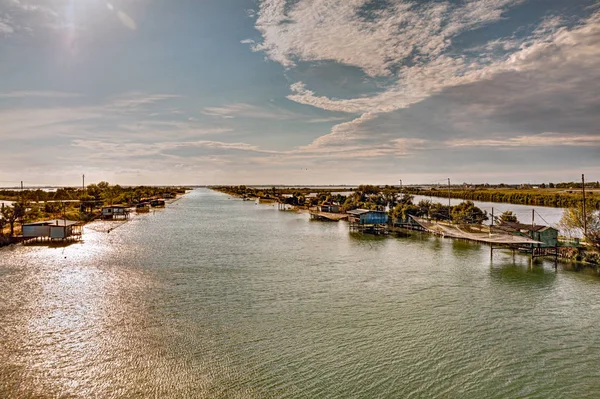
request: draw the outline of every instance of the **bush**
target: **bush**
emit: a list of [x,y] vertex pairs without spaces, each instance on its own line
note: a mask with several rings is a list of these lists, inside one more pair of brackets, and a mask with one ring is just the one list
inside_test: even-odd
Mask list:
[[600,265],[600,253],[594,252],[587,252],[583,257],[583,261],[589,263],[597,265]]

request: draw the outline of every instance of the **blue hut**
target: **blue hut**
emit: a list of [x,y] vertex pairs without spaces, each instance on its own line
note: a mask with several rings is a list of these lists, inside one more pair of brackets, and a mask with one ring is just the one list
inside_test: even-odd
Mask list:
[[388,216],[387,212],[383,211],[379,211],[360,209],[348,211],[348,214],[350,214],[349,221],[352,223],[356,223],[362,225],[368,225],[387,224],[388,220]]

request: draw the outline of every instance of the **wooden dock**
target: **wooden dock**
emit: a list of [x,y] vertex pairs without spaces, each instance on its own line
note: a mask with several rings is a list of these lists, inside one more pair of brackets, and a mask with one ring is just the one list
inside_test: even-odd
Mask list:
[[348,218],[348,214],[336,213],[320,212],[314,211],[310,211],[310,217],[312,220],[331,221],[337,222],[341,220],[347,220]]

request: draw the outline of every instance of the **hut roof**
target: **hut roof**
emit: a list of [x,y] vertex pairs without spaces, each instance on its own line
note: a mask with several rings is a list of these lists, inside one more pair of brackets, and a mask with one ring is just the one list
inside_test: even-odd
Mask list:
[[494,228],[500,230],[508,232],[518,232],[523,231],[532,232],[540,232],[545,231],[550,229],[557,230],[554,227],[542,225],[535,225],[533,226],[529,224],[506,222],[502,223],[502,224],[494,226]]
[[351,210],[347,212],[347,213],[358,216],[369,213],[387,213],[383,211],[370,210],[360,209],[354,209],[356,210]]
[[59,219],[55,220],[51,220],[28,223],[24,224],[24,226],[57,226],[66,227],[80,224],[80,222],[76,221],[66,220],[62,219]]

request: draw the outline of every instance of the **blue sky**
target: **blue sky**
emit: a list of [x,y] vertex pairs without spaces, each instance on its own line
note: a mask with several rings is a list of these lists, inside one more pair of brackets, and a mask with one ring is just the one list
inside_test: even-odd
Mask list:
[[360,184],[435,183],[448,177],[457,182],[530,182],[575,180],[584,172],[590,180],[600,180],[600,6],[592,0],[455,0],[451,1],[355,0],[119,0],[0,0],[0,185],[13,185],[22,180],[30,184],[77,184],[84,172],[89,182],[104,180],[122,184]]

